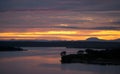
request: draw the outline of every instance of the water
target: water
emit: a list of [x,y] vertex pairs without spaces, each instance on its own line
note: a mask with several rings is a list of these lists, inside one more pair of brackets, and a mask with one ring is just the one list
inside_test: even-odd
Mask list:
[[84,64],[61,64],[60,61],[60,57],[59,53],[64,50],[68,52],[68,54],[72,53],[76,53],[77,49],[70,49],[59,47],[27,47],[24,49],[30,49],[27,51],[23,51],[7,52],[0,52],[0,74],[120,74],[120,66],[110,65],[100,65]]

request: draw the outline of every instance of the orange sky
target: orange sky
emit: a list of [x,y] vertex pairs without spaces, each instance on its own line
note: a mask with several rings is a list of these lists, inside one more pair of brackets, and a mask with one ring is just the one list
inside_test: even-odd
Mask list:
[[111,40],[120,38],[120,21],[119,23],[120,17],[120,11],[82,11],[84,12],[71,11],[49,10],[50,11],[45,10],[41,10],[27,11],[23,10],[17,11],[13,10],[13,11],[0,12],[0,40],[39,40],[85,40],[88,38],[92,37],[96,37],[100,39]]
[[112,40],[115,39],[120,38],[120,31],[116,31],[112,30],[108,31],[110,30],[105,31],[107,30],[94,30],[88,31],[90,30],[86,30],[76,31],[78,30],[74,31],[64,31],[60,30],[62,31],[49,31],[35,32],[6,32],[0,33],[0,39],[6,39],[4,40],[8,39],[7,40],[13,39],[22,40],[37,40],[35,39],[40,40],[84,40],[91,37],[96,37],[102,39],[108,40]]

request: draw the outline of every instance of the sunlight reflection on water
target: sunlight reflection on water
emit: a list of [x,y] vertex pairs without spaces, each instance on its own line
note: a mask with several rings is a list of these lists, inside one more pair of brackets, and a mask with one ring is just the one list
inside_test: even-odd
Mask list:
[[59,53],[64,50],[65,50],[69,53],[74,53],[78,50],[73,49],[59,48],[49,48],[33,47],[29,47],[25,49],[29,49],[28,51],[16,52],[0,52],[0,74],[42,74],[40,73],[45,74],[69,74],[67,73],[72,74],[120,74],[120,66],[106,66],[98,65],[82,64],[61,64],[60,61],[60,57]]

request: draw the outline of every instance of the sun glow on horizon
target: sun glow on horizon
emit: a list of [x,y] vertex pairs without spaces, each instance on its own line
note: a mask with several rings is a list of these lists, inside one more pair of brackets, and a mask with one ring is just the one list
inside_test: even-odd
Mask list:
[[35,39],[39,40],[43,39],[41,40],[86,40],[88,38],[92,37],[96,37],[100,39],[111,40],[115,39],[120,38],[120,31],[113,31],[115,30],[111,31],[113,30],[109,31],[108,30],[106,31],[107,30],[92,31],[83,31],[85,30],[76,31],[78,30],[74,31],[64,31],[60,30],[62,31],[46,31],[36,32],[38,31],[34,32],[6,32],[0,33],[0,40],[9,40],[13,39],[20,40],[37,40]]
[[[101,30],[103,31],[100,31],[96,32],[90,34],[95,35],[96,35],[97,38],[102,39],[108,40],[112,40],[120,38],[120,31],[109,30],[111,31]],[[97,35],[98,35],[98,36],[97,37]]]

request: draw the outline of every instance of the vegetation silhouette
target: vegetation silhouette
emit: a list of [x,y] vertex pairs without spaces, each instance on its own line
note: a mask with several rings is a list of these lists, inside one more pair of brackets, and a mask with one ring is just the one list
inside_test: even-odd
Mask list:
[[116,49],[118,48],[114,49],[107,49],[101,50],[87,49],[84,51],[81,50],[76,53],[78,54],[70,54],[62,56],[61,57],[61,62],[62,64],[67,63],[83,63],[92,64],[107,65],[120,65],[120,49]]
[[26,50],[19,47],[7,46],[0,46],[0,51],[23,51]]

